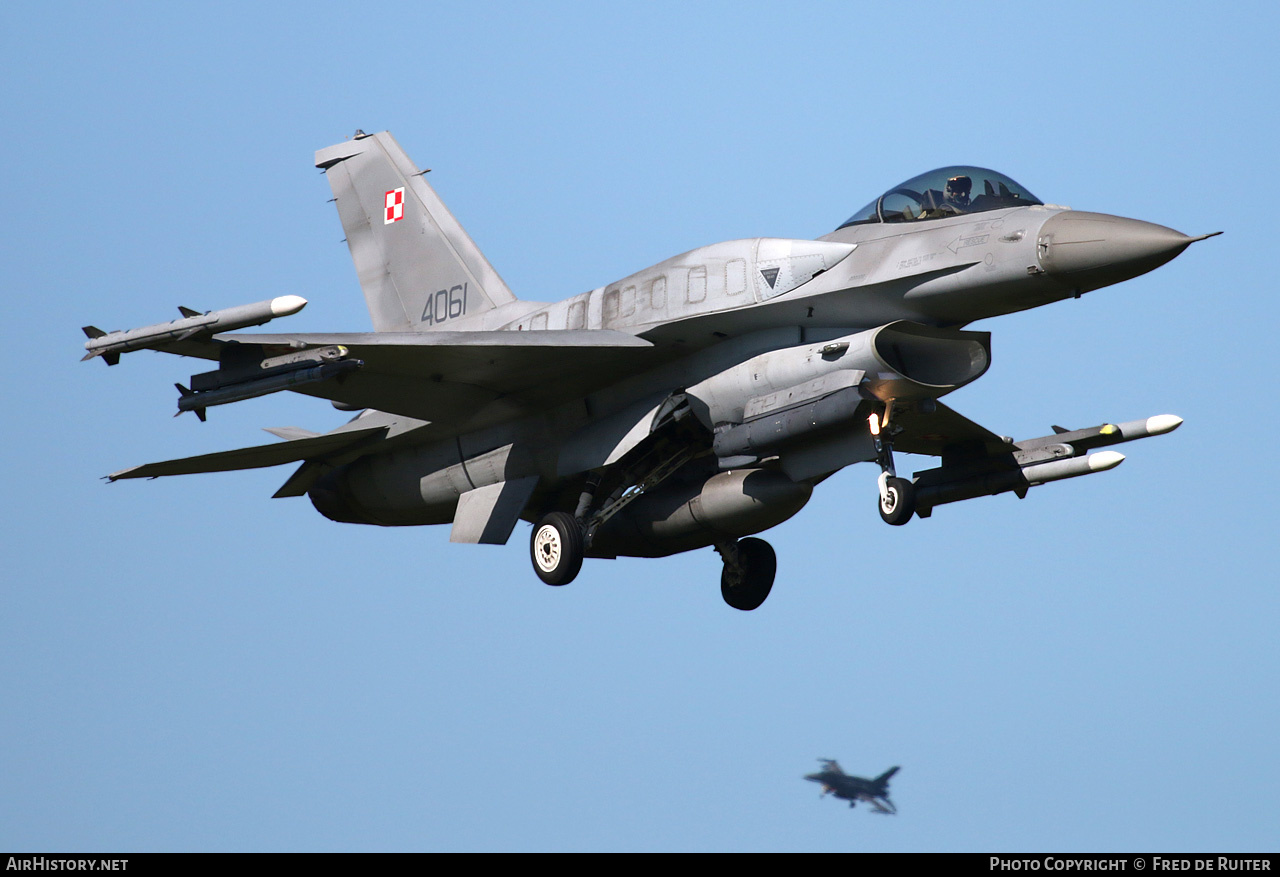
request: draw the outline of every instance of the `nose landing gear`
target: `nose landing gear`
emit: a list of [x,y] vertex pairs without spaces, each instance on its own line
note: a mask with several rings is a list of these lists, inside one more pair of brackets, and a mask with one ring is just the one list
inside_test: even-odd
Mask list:
[[883,416],[874,413],[869,416],[868,421],[871,433],[874,438],[878,461],[882,470],[878,480],[879,495],[878,506],[881,518],[890,525],[899,526],[906,524],[915,513],[915,500],[914,487],[911,481],[897,477],[893,457],[892,432],[888,427],[894,405],[891,399],[886,405]]

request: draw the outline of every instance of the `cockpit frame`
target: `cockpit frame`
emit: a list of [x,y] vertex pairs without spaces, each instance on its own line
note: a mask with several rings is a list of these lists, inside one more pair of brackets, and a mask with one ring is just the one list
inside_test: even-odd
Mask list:
[[[1026,189],[1006,175],[989,169],[972,166],[948,166],[918,175],[888,190],[851,217],[838,228],[864,224],[917,222],[1043,203]],[[976,197],[970,197],[974,190],[981,191]]]

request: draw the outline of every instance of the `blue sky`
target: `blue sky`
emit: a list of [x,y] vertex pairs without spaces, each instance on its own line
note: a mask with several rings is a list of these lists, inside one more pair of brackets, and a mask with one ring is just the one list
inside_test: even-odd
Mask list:
[[[1280,27],[1272,5],[1078,3],[1057,11],[1006,4],[648,4],[622,12],[596,4],[14,5],[0,10],[6,287],[4,575],[0,620],[0,848],[39,850],[745,850],[1274,851],[1280,815],[1276,464],[1274,237],[1277,60],[1263,37]],[[79,361],[82,324],[122,328],[175,318],[177,305],[208,309],[298,293],[311,304],[279,330],[362,331],[370,325],[326,184],[311,157],[356,130],[391,130],[520,297],[556,301],[699,245],[745,236],[821,236],[883,189],[934,166],[968,163],[1001,169],[1045,201],[1154,221],[1192,234],[1226,230],[1148,276],[1071,301],[992,321],[994,366],[947,402],[996,431],[1017,436],[1173,412],[1187,421],[1174,435],[1124,447],[1129,460],[1109,474],[942,508],[930,519],[891,530],[874,513],[874,467],[849,469],[822,485],[805,512],[769,533],[781,567],[771,600],[750,615],[723,606],[711,549],[657,561],[590,561],[569,588],[542,587],[528,567],[525,524],[505,548],[449,545],[447,528],[379,529],[329,523],[304,500],[271,500],[287,469],[103,485],[101,475],[130,465],[264,442],[264,425],[328,429],[346,418],[320,401],[282,394],[175,420],[173,383],[198,370],[175,358],[139,352],[112,369]],[[894,819],[849,810],[800,779],[821,756],[870,776],[896,763]]]

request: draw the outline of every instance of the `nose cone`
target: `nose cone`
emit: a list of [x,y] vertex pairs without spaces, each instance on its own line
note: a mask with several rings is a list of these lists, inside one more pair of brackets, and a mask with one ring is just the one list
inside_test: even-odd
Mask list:
[[1065,211],[1052,217],[1042,226],[1038,239],[1038,252],[1041,265],[1049,275],[1070,283],[1082,291],[1099,288],[1144,274],[1170,261],[1192,243],[1210,236],[1192,237],[1166,227],[1142,221],[1104,214],[1076,211]]

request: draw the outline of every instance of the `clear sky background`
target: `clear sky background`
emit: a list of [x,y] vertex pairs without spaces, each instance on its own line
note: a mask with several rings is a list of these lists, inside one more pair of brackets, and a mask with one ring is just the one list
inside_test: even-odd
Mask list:
[[[4,4],[0,9],[4,301],[0,629],[0,850],[733,850],[1276,851],[1280,830],[1276,401],[1278,127],[1275,4],[1109,3],[1062,4],[645,3],[619,12],[604,4]],[[823,483],[804,512],[769,533],[781,566],[772,597],[754,614],[725,607],[712,549],[661,560],[589,561],[569,588],[545,588],[529,569],[524,523],[505,547],[449,545],[447,527],[388,529],[329,523],[305,499],[271,500],[289,468],[104,485],[100,476],[131,465],[271,441],[259,426],[334,427],[348,417],[318,400],[283,394],[174,419],[175,390],[201,364],[140,352],[113,368],[80,361],[83,324],[121,329],[176,318],[178,304],[206,310],[297,293],[311,305],[271,331],[364,331],[370,325],[327,185],[311,156],[359,129],[392,131],[519,297],[552,301],[587,290],[699,245],[750,236],[818,237],[893,184],[936,166],[963,162],[1001,169],[1045,201],[1158,222],[1192,234],[1226,230],[1150,275],[1084,297],[977,325],[994,333],[992,369],[947,402],[995,431],[1019,437],[1170,412],[1187,419],[1175,434],[1122,447],[1129,460],[1110,473],[940,508],[931,519],[890,529],[875,514],[875,467],[854,467]],[[801,779],[821,756],[868,776],[895,765],[896,818],[850,810]]]

